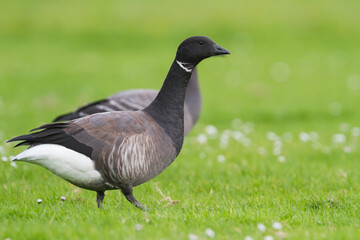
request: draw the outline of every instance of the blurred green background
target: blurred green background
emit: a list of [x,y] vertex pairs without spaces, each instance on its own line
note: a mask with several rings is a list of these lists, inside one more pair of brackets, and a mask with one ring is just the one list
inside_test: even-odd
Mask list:
[[[360,0],[235,1],[230,0],[216,1],[155,1],[62,1],[16,0],[0,2],[0,142],[48,122],[61,113],[67,112],[87,102],[103,98],[118,91],[133,88],[146,88],[159,89],[174,57],[178,44],[188,36],[205,35],[232,52],[230,56],[207,59],[197,67],[203,99],[203,109],[199,122],[185,142],[183,153],[171,168],[154,180],[182,202],[179,208],[183,215],[163,207],[155,199],[157,193],[153,184],[149,183],[135,190],[150,207],[160,208],[152,220],[153,226],[144,230],[142,235],[136,235],[133,225],[150,217],[134,210],[116,194],[109,198],[103,213],[96,211],[94,195],[85,191],[86,206],[73,199],[74,205],[67,206],[65,210],[48,207],[48,212],[23,200],[19,204],[16,199],[36,196],[45,188],[50,195],[60,191],[66,192],[70,185],[36,167],[20,163],[16,170],[7,162],[0,165],[3,173],[1,179],[3,227],[3,238],[20,236],[41,239],[58,238],[63,232],[54,227],[42,232],[42,225],[54,220],[58,224],[68,231],[67,238],[110,236],[121,236],[130,239],[152,237],[168,239],[175,235],[180,239],[187,239],[190,229],[201,239],[207,238],[202,232],[207,225],[212,225],[219,239],[243,238],[254,230],[254,240],[265,237],[256,228],[258,221],[270,224],[275,218],[286,226],[287,237],[293,239],[318,238],[354,238],[358,237],[359,201],[359,143],[357,138],[351,142],[352,154],[344,155],[343,146],[331,146],[333,135],[343,130],[338,126],[358,127],[360,117]],[[230,149],[222,150],[217,143],[209,142],[209,148],[189,145],[190,138],[195,141],[197,134],[202,133],[205,125],[212,124],[220,130],[229,129],[234,118],[253,123],[255,130],[250,137],[254,145],[247,148],[233,144]],[[346,205],[349,199],[337,199],[342,205],[335,210],[320,204],[324,219],[318,220],[316,211],[304,217],[301,208],[280,214],[276,206],[266,204],[287,191],[299,191],[299,201],[310,199],[320,191],[326,199],[329,188],[334,190],[334,196],[343,196],[345,190],[350,196],[352,206]],[[231,199],[241,198],[238,209],[251,208],[234,216],[227,214],[230,202],[219,195],[218,201],[208,201],[206,213],[188,208],[188,203],[201,201],[202,194],[207,195],[209,189],[203,189],[206,181],[212,182]],[[287,145],[286,165],[280,165],[271,154],[271,143],[265,138],[268,131],[280,134],[290,132],[295,140]],[[322,155],[297,139],[300,132],[316,131],[324,145],[331,149],[331,154]],[[266,184],[276,184],[275,177],[284,187],[267,194],[275,198],[258,199],[260,205],[248,205],[244,197],[255,198],[268,189]],[[108,231],[108,226],[118,226],[117,216],[125,213],[133,216],[131,226],[121,225],[121,233]],[[351,180],[349,184],[336,187],[339,172],[344,171]],[[211,208],[220,202],[224,204],[218,219],[212,219]],[[217,167],[216,156],[219,152],[226,156],[228,167]],[[99,227],[87,218],[95,214],[108,220]],[[61,210],[76,215],[77,221],[63,222]],[[268,157],[259,157],[257,149],[263,146],[270,149]],[[2,143],[6,156],[13,155],[21,150],[10,150],[11,146]],[[199,152],[206,152],[211,159],[205,165],[199,158]],[[185,184],[182,179],[199,184],[193,197],[191,184]],[[235,185],[243,182],[243,187],[256,185],[254,193]],[[303,179],[299,182],[286,184],[292,172],[294,179]],[[75,228],[80,226],[83,231],[77,235]],[[191,217],[184,217],[188,211],[192,212]],[[295,199],[288,198],[289,207]],[[349,140],[351,134],[343,129]],[[260,213],[251,217],[250,211]],[[168,230],[159,230],[165,224]],[[298,190],[305,185],[307,191]],[[350,215],[342,214],[345,208]],[[85,226],[92,226],[88,233]],[[145,193],[153,196],[150,200]],[[29,231],[28,236],[22,229]]]
[[[325,122],[334,120],[328,109],[332,102],[339,103],[342,117],[349,121],[359,119],[359,111],[354,111],[354,107],[360,104],[359,92],[349,88],[349,79],[353,76],[353,84],[359,90],[359,61],[360,17],[358,13],[360,3],[356,1],[225,1],[218,2],[200,1],[109,1],[105,2],[87,1],[8,1],[2,3],[0,18],[0,64],[1,98],[0,127],[7,130],[5,134],[8,138],[14,134],[13,129],[25,131],[37,124],[49,121],[59,113],[68,111],[86,102],[105,97],[119,90],[133,88],[150,88],[159,89],[173,59],[178,44],[189,35],[206,35],[221,45],[231,50],[232,55],[222,59],[210,59],[199,65],[199,74],[204,100],[204,110],[200,121],[220,124],[238,116],[254,121],[297,121],[322,118]],[[20,118],[27,118],[20,125],[14,126],[13,122]]]

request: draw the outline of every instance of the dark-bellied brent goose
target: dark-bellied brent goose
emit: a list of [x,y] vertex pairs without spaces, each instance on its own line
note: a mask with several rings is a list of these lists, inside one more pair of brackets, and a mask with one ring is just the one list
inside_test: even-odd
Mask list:
[[33,133],[13,138],[7,142],[23,141],[14,146],[29,145],[30,147],[16,156],[13,160],[29,162],[42,166],[58,176],[79,187],[97,192],[97,206],[101,206],[106,190],[120,189],[128,201],[140,208],[146,208],[133,196],[133,188],[154,178],[170,165],[178,155],[182,147],[184,136],[184,101],[187,87],[193,68],[204,59],[217,55],[229,54],[229,51],[219,46],[207,37],[195,36],[184,40],[178,47],[175,59],[172,64],[163,84],[155,99],[144,109],[137,111],[119,111],[98,113],[65,122],[53,123],[46,124],[32,130]]
[[[70,120],[101,112],[122,111],[134,111],[143,109],[151,103],[156,97],[158,93],[158,90],[150,89],[133,89],[119,92],[107,98],[87,104],[69,113],[61,115],[54,119],[54,122]],[[184,108],[184,134],[187,135],[198,120],[201,109],[201,95],[199,86],[197,70],[194,68],[186,90]]]

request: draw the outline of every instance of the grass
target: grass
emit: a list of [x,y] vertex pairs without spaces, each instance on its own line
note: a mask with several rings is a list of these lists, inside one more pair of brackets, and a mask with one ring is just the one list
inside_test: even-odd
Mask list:
[[[219,2],[199,1],[164,2],[156,1],[109,1],[105,3],[93,1],[19,1],[3,2],[0,11],[0,136],[3,157],[14,155],[21,150],[4,143],[6,139],[25,133],[30,129],[50,121],[57,115],[89,101],[102,98],[122,89],[139,88],[159,88],[173,58],[177,46],[185,37],[193,35],[207,35],[232,52],[230,56],[205,60],[198,68],[203,97],[203,110],[199,122],[185,141],[181,154],[167,170],[152,181],[135,188],[135,196],[152,211],[143,212],[131,206],[118,191],[107,191],[102,211],[96,208],[95,193],[77,188],[37,166],[18,162],[16,169],[8,161],[0,163],[0,239],[97,239],[101,238],[134,239],[188,239],[191,233],[201,239],[208,239],[204,231],[209,228],[215,232],[215,239],[244,239],[246,235],[258,240],[270,235],[277,239],[358,239],[360,235],[359,137],[356,133],[360,117],[359,41],[360,31],[358,27],[360,2],[355,0],[335,1],[235,1],[227,0]],[[214,125],[218,131],[217,136],[206,133],[207,125]],[[280,222],[283,227],[280,231],[271,227],[274,222]],[[267,226],[264,233],[257,228],[259,222]],[[219,155],[226,157],[224,163],[217,160]],[[167,197],[180,202],[173,206]],[[200,143],[201,136],[206,136],[207,143]],[[36,201],[39,197],[44,201],[40,205]]]

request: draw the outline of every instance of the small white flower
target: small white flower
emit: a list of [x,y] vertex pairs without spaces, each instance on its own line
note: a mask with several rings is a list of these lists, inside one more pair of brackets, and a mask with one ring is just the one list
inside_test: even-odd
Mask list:
[[224,155],[218,155],[217,158],[217,160],[221,163],[225,162],[226,159]]
[[267,236],[266,237],[265,235],[264,240],[274,240],[274,237],[273,237],[269,235]]
[[232,133],[232,137],[237,141],[239,142],[244,136],[244,134],[239,131],[233,131]]
[[285,232],[279,231],[277,233],[276,231],[276,236],[281,239],[284,239],[287,235]]
[[260,223],[259,224],[258,222],[257,227],[261,232],[265,232],[266,228],[264,224]]
[[201,144],[205,144],[207,142],[207,138],[205,134],[199,134],[197,137],[197,141]]
[[251,122],[247,122],[243,125],[242,130],[245,134],[249,134],[253,131],[254,127],[254,124]]
[[267,132],[267,135],[266,136],[268,140],[273,141],[277,140],[278,139],[278,135],[277,137],[276,133],[272,132]]
[[189,234],[188,236],[189,240],[198,240],[198,236],[194,234]]
[[215,237],[215,233],[212,229],[208,228],[205,230],[205,234],[209,237],[211,238]]
[[215,137],[217,136],[218,132],[217,128],[215,126],[211,125],[207,125],[205,128],[205,132],[210,136],[214,138]]
[[277,147],[282,147],[283,145],[281,141],[279,140],[275,140],[274,142],[274,146]]
[[254,239],[250,236],[247,236],[243,239],[246,240],[252,240]]
[[352,150],[350,146],[345,146],[347,147],[343,147],[345,148],[343,149],[345,153],[350,153]]
[[60,197],[62,201],[65,201],[66,199],[66,197],[64,196],[62,196]]
[[282,150],[281,152],[281,147],[274,147],[273,152],[273,154],[277,156],[281,154]]
[[310,140],[313,141],[317,141],[319,138],[319,134],[316,132],[313,131],[309,133]]
[[257,152],[261,155],[265,155],[267,152],[265,148],[263,147],[259,147],[257,150]]
[[219,146],[223,149],[226,149],[228,145],[228,141],[220,141],[220,142]]
[[228,146],[229,139],[229,135],[225,132],[223,132],[220,137],[220,146],[223,150],[224,149]]
[[284,156],[279,156],[278,159],[279,162],[285,162],[285,160],[286,160]]
[[11,166],[15,168],[17,168],[17,166],[15,162],[11,162]]
[[135,227],[136,232],[137,231],[141,231],[143,229],[143,225],[139,224],[136,224]]
[[229,141],[229,136],[228,136],[224,134],[223,133],[220,137],[220,141],[225,142]]
[[5,156],[2,156],[1,159],[3,162],[7,162],[8,160],[9,159]]
[[37,199],[37,202],[40,204],[42,201],[42,199]]
[[355,127],[353,128],[352,128],[351,132],[352,136],[356,137],[360,136],[360,127]]
[[225,129],[223,132],[222,130],[221,137],[225,137],[224,136],[228,138],[232,135],[232,131],[229,129]]
[[299,139],[303,142],[307,142],[311,139],[310,138],[309,134],[305,132],[301,132],[299,135]]
[[336,134],[334,134],[332,138],[333,143],[338,144],[345,143],[346,141],[346,136],[344,134],[340,133]]
[[273,228],[277,230],[281,230],[283,226],[282,225],[280,222],[274,222],[272,226]]
[[229,141],[229,136],[226,134],[221,134],[220,139],[220,141]]

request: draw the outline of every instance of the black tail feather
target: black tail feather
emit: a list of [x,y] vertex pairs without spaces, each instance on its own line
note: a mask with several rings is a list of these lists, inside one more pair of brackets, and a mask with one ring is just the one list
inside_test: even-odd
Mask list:
[[7,143],[17,141],[25,141],[29,140],[29,137],[31,134],[27,135],[23,135],[15,137],[7,141]]
[[42,130],[41,131],[35,132],[30,133],[30,134],[18,136],[11,139],[6,142],[23,141],[14,146],[16,147],[26,145],[30,145],[34,143],[42,143],[51,142],[55,143],[62,139],[64,134],[63,128],[64,128],[69,125],[67,124],[69,123],[53,123],[49,124],[46,124],[30,131]]
[[[39,127],[32,131],[39,130],[39,131],[30,133],[30,134],[18,136],[11,139],[6,142],[22,141],[15,146],[15,147],[27,145],[33,146],[39,144],[57,144],[73,150],[83,154],[89,157],[93,156],[92,155],[92,148],[89,146],[80,142],[71,135],[67,133],[65,129],[72,123],[70,122],[63,122],[57,123],[46,124]],[[80,131],[83,131],[83,129],[79,129],[73,132],[75,134]]]
[[69,123],[68,120],[67,122],[53,123],[45,124],[31,130],[29,131],[31,132],[43,129],[58,128],[62,128],[66,127]]
[[21,142],[15,145],[14,148],[18,147],[19,146],[25,146],[30,145],[29,142],[25,141]]

